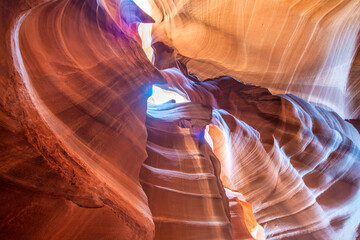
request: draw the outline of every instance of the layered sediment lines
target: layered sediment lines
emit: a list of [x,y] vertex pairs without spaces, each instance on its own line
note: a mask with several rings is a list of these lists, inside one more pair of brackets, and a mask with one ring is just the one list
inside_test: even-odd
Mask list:
[[222,181],[225,187],[243,194],[245,198],[253,207],[255,218],[264,228],[267,239],[281,239],[285,238],[300,239],[314,238],[319,239],[355,239],[359,223],[360,213],[356,207],[359,200],[360,135],[355,128],[335,113],[311,105],[302,99],[293,95],[272,95],[267,89],[242,83],[230,77],[224,77],[195,83],[190,80],[186,83],[186,78],[175,70],[163,72],[167,78],[178,76],[179,82],[183,81],[184,90],[192,101],[214,107],[212,124],[209,133],[213,140],[215,154],[222,164]]
[[233,239],[228,203],[225,192],[220,180],[220,163],[213,154],[210,147],[205,141],[203,136],[205,125],[211,121],[211,109],[205,108],[199,104],[189,103],[169,103],[165,104],[149,106],[146,124],[148,131],[147,151],[149,155],[142,168],[140,176],[140,181],[147,196],[155,225],[155,239]]
[[234,0],[226,1],[206,0],[202,1],[158,0],[152,0],[152,15],[156,22],[154,26],[154,41],[162,41],[175,48],[192,73],[197,74],[201,79],[212,78],[220,76],[232,76],[244,82],[266,87],[274,94],[292,93],[308,101],[335,111],[341,116],[347,118],[358,118],[360,113],[357,104],[352,103],[353,98],[359,99],[359,85],[353,73],[358,70],[352,66],[359,44],[358,40],[360,21],[360,4],[359,0],[313,1],[293,0],[279,1],[275,0],[265,1],[256,0],[252,1]]
[[[358,127],[358,120],[345,121],[341,116],[357,119],[359,56],[356,52],[360,13],[358,1],[202,1],[150,1],[155,22],[153,36],[159,48],[155,53],[155,67],[143,52],[137,26],[153,20],[128,0],[60,0],[49,1],[21,14],[20,10],[30,7],[25,3],[1,2],[12,18],[13,27],[1,28],[1,52],[5,57],[1,63],[0,145],[1,149],[0,160],[0,238],[45,239],[247,239],[258,237],[251,231],[261,224],[268,239],[354,239],[359,223],[360,135],[351,123]],[[192,102],[147,106],[151,84],[166,83],[164,87],[178,92]],[[268,87],[264,88],[243,83],[231,77],[204,79],[225,74],[232,75],[247,82]],[[205,143],[206,124],[213,144]],[[274,93],[292,92],[297,95],[274,95],[267,88]],[[255,218],[249,212],[250,207],[244,200],[251,204]],[[307,100],[319,104],[314,107]]]
[[[147,203],[147,199],[139,183],[139,171],[147,156],[146,149],[147,134],[145,124],[146,102],[151,84],[157,75],[155,69],[147,59],[140,46],[131,36],[132,30],[123,28],[122,22],[127,16],[131,22],[131,12],[123,19],[109,14],[112,9],[95,1],[51,1],[34,8],[19,17],[12,32],[12,50],[15,66],[21,79],[17,79],[18,104],[22,115],[16,117],[25,131],[25,135],[41,157],[37,160],[25,157],[10,165],[11,155],[6,158],[1,176],[11,191],[3,197],[4,203],[17,194],[11,194],[12,185],[20,185],[21,196],[5,212],[6,225],[13,226],[1,231],[5,239],[11,236],[11,230],[18,228],[20,236],[38,239],[46,239],[47,224],[61,233],[50,237],[71,239],[80,238],[96,238],[103,235],[107,238],[120,239],[151,239],[154,235],[154,226]],[[23,227],[22,219],[27,219],[21,211],[30,211],[31,222],[37,227]],[[43,195],[35,197],[31,191],[40,191]],[[49,217],[54,217],[53,221],[46,222]],[[29,172],[26,172],[25,166],[29,166]],[[47,211],[44,217],[40,211]],[[30,162],[40,162],[33,166]]]

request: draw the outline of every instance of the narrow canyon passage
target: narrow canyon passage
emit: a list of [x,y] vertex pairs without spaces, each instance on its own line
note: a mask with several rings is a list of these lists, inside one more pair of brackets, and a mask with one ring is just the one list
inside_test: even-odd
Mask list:
[[[0,2],[0,84],[0,239],[283,239],[357,239],[360,220],[360,201],[359,66],[360,1],[356,0],[280,0],[263,1],[233,0],[226,1],[152,0],[147,1],[117,0],[21,0]],[[166,99],[156,99],[150,95],[163,90],[176,92]]]

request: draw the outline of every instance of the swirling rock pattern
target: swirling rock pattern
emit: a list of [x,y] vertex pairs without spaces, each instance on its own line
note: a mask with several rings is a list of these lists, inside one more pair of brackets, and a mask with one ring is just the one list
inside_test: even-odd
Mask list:
[[196,74],[202,79],[228,75],[233,76],[245,82],[262,86],[269,88],[273,93],[292,93],[311,102],[335,111],[344,118],[359,118],[358,104],[349,104],[354,98],[359,99],[359,89],[358,82],[350,76],[357,69],[352,67],[353,59],[359,44],[357,40],[359,34],[360,18],[360,2],[356,0],[316,1],[290,0],[280,1],[274,0],[266,1],[256,0],[252,1],[240,0],[219,1],[214,0],[192,1],[186,0],[152,0],[153,9],[152,15],[156,21],[154,25],[154,41],[160,40],[175,48],[184,59],[190,71]]
[[[4,212],[5,228],[1,232],[6,240],[14,229],[19,228],[18,235],[36,239],[60,238],[72,239],[77,238],[96,238],[108,231],[107,238],[120,239],[151,239],[154,234],[154,227],[147,201],[138,179],[141,166],[147,155],[145,148],[147,135],[145,126],[146,102],[151,82],[158,77],[156,72],[136,41],[128,36],[132,33],[131,29],[122,29],[121,21],[115,22],[113,17],[105,11],[112,9],[95,1],[50,1],[26,12],[15,23],[11,38],[14,62],[21,79],[16,78],[17,104],[21,116],[14,116],[19,122],[24,135],[21,139],[27,138],[37,154],[29,155],[23,149],[24,158],[10,164],[14,149],[4,158],[1,176],[11,190],[12,185],[19,185],[24,201],[15,202]],[[38,224],[35,228],[22,228],[22,219],[30,219]],[[4,202],[17,195],[16,191],[5,195]],[[33,196],[33,190],[41,192],[40,197]],[[32,163],[30,172],[22,173]],[[56,231],[46,228],[47,224],[53,226]],[[42,210],[48,214],[42,215]]]
[[230,220],[228,202],[219,177],[220,171],[220,163],[212,153],[209,146],[202,137],[205,125],[211,121],[211,109],[203,108],[200,104],[188,103],[170,103],[158,106],[149,106],[146,124],[149,135],[147,145],[148,158],[143,165],[140,177],[143,188],[148,197],[155,225],[155,239],[232,239],[232,230]]
[[[360,137],[356,118],[345,122],[341,117],[359,118],[358,69],[360,56],[356,52],[360,13],[358,1],[209,1],[148,1],[152,7],[150,18],[130,0],[75,0],[43,1],[0,1],[0,19],[6,19],[0,29],[1,58],[0,155],[0,238],[8,239],[251,239],[256,237],[251,230],[262,224],[267,239],[355,239],[359,221]],[[156,83],[176,91],[192,101],[188,103],[170,103],[146,108],[151,86]],[[154,21],[155,58],[153,66],[141,47],[142,41],[137,31],[140,23],[149,23]],[[230,77],[213,78],[203,82],[198,80],[226,74],[235,76],[247,82],[267,87],[274,93],[292,92],[306,99],[292,95],[273,95],[268,89],[242,83]],[[205,143],[205,125],[210,125],[208,132],[212,139],[212,144]],[[251,203],[256,221],[248,214],[250,207],[243,200]],[[318,104],[313,106],[307,100]]]
[[[355,207],[359,200],[359,176],[360,136],[354,127],[339,117],[336,113],[327,111],[319,107],[314,107],[305,101],[293,95],[274,96],[266,89],[241,83],[229,77],[224,77],[197,83],[197,87],[186,90],[192,100],[206,104],[213,102],[217,108],[213,112],[213,124],[222,131],[210,131],[213,141],[215,153],[222,164],[223,183],[225,187],[242,193],[253,206],[256,219],[264,228],[268,239],[280,239],[284,238],[301,239],[313,238],[318,239],[352,239],[356,237],[356,229],[359,223],[360,213]],[[206,100],[203,96],[211,96],[212,101]],[[207,94],[201,96],[197,91]]]

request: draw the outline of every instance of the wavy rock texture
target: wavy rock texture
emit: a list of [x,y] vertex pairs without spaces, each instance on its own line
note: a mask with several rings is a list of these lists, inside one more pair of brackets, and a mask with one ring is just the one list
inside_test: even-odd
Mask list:
[[[267,237],[277,239],[287,237],[298,238],[335,239],[344,238],[351,239],[356,236],[356,229],[353,224],[358,225],[359,213],[355,208],[359,197],[359,137],[351,126],[343,121],[335,114],[311,107],[308,103],[294,96],[279,98],[260,93],[260,100],[258,104],[249,104],[244,108],[234,109],[230,108],[226,109],[244,123],[237,123],[237,119],[230,115],[224,114],[225,126],[219,123],[223,130],[229,133],[228,138],[230,149],[221,155],[227,158],[229,154],[236,157],[230,161],[225,161],[224,171],[233,188],[243,193],[247,200],[253,205],[255,217],[260,224],[264,226]],[[246,101],[246,93],[239,98],[232,98],[239,103],[228,104],[233,106]],[[277,101],[281,108],[276,109],[273,101]],[[242,143],[243,148],[236,147],[238,143]],[[237,127],[244,130],[237,131],[232,130]],[[255,112],[253,106],[257,109],[257,114],[250,114]],[[247,189],[246,184],[252,187]],[[258,139],[256,144],[253,139]],[[244,140],[239,142],[242,136]],[[259,187],[258,192],[255,186]]]
[[[335,111],[344,118],[359,118],[359,82],[352,64],[356,50],[359,45],[358,39],[360,22],[360,2],[356,0],[321,0],[317,1],[291,0],[280,1],[276,0],[265,1],[257,0],[253,1],[239,0],[220,1],[214,0],[191,1],[187,0],[152,0],[152,15],[156,22],[154,26],[154,35],[155,41],[160,40],[175,48],[184,59],[190,71],[196,74],[202,79],[228,75],[245,82],[266,87],[274,93],[292,93],[311,102]],[[355,97],[356,103],[351,103]]]
[[[6,19],[1,27],[0,93],[0,186],[0,238],[5,239],[175,239],[253,239],[257,223],[263,225],[267,239],[354,239],[359,225],[360,134],[350,123],[357,127],[358,120],[344,121],[339,115],[349,118],[359,118],[358,89],[359,55],[356,51],[360,12],[359,1],[209,1],[150,1],[152,20],[130,0],[65,0],[40,2],[41,1],[0,1],[1,19]],[[167,83],[164,87],[182,94],[190,103],[171,103],[147,107],[151,84]],[[153,65],[141,47],[145,43],[137,31],[141,23],[150,23],[154,20],[155,61]],[[274,93],[291,92],[337,113],[315,106],[295,95],[273,95],[268,89],[245,84],[230,77],[215,78],[202,82],[198,80],[225,74],[232,75],[247,82],[267,87]],[[211,144],[205,142],[205,126],[210,124]],[[250,215],[251,207],[244,200],[252,205],[255,219]],[[262,238],[260,230],[256,238]]]
[[155,225],[155,239],[233,239],[230,221],[228,202],[222,185],[219,178],[220,170],[220,163],[212,153],[210,147],[205,141],[203,137],[205,125],[211,120],[211,109],[201,107],[200,104],[188,103],[170,103],[157,106],[149,106],[146,124],[149,135],[147,145],[148,158],[143,165],[140,177],[143,188],[149,199],[149,206],[152,212]]
[[[5,182],[3,202],[8,204],[2,213],[6,221],[2,227],[1,234],[5,240],[17,229],[15,236],[27,237],[33,239],[66,238],[97,239],[103,236],[110,239],[151,239],[154,234],[154,226],[146,197],[139,182],[139,174],[143,161],[147,158],[146,147],[147,132],[145,127],[146,101],[151,83],[158,75],[137,42],[130,37],[132,33],[131,28],[122,30],[121,21],[125,21],[127,16],[117,22],[103,9],[110,10],[104,5],[98,5],[97,1],[51,1],[30,10],[18,19],[12,32],[12,49],[15,66],[22,79],[15,77],[15,102],[21,116],[14,116],[20,125],[19,130],[5,127],[4,131],[15,138],[14,143],[21,140],[18,145],[12,146],[11,139],[2,146],[7,155],[3,156],[1,178]],[[23,221],[36,223],[34,228],[23,227]],[[19,201],[9,202],[14,198]]]
[[213,123],[217,128],[211,128],[210,134],[213,140],[215,154],[222,163],[222,181],[225,187],[243,194],[246,200],[252,204],[257,222],[264,226],[267,239],[279,239],[286,238],[307,239],[311,238],[320,239],[353,239],[357,236],[356,229],[359,224],[360,214],[356,207],[359,201],[359,181],[360,137],[355,128],[333,112],[329,112],[319,107],[314,107],[305,101],[293,95],[274,96],[266,89],[250,85],[246,85],[230,77],[226,77],[195,83],[189,81],[176,70],[163,71],[168,79],[177,77],[181,83],[191,100],[218,108],[213,110]]

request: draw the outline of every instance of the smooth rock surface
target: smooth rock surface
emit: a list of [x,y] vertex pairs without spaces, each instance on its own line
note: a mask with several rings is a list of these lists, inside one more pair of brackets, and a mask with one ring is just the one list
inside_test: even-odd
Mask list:
[[202,82],[195,82],[184,77],[177,69],[162,71],[166,78],[177,78],[174,84],[180,83],[191,100],[214,108],[212,123],[220,130],[210,131],[214,146],[214,152],[222,164],[222,181],[225,187],[243,194],[246,200],[252,204],[257,222],[264,227],[267,239],[280,239],[284,238],[301,239],[313,238],[320,239],[354,239],[357,235],[357,229],[359,225],[360,213],[356,207],[360,197],[359,187],[360,173],[360,136],[356,129],[337,114],[312,105],[300,98],[293,95],[272,95],[267,89],[242,83],[230,77],[223,77]]
[[[263,227],[266,239],[356,239],[360,220],[359,201],[360,158],[359,111],[359,32],[360,4],[358,0],[280,1],[172,1],[158,0],[150,1],[150,17],[129,0],[73,0],[43,1],[22,0],[0,2],[0,158],[0,239],[262,239],[262,233],[254,234],[258,222]],[[191,102],[146,106],[154,83],[182,95]],[[153,23],[152,39],[144,39],[145,34],[138,33],[146,23]],[[154,57],[145,50],[154,42]],[[245,82],[263,86],[250,85],[222,75],[231,75]]]
[[358,68],[359,64],[358,38],[360,27],[360,2],[356,0],[337,0],[333,1],[325,0],[314,1],[298,0],[273,0],[263,1],[229,0],[225,1],[211,0],[192,1],[186,0],[149,0],[153,7],[151,15],[155,20],[153,27],[154,42],[161,41],[175,48],[192,73],[196,74],[200,79],[213,78],[220,76],[232,76],[244,82],[265,87],[275,94],[292,93],[308,101],[335,111],[341,116],[347,118],[360,118],[359,105],[360,92]]

